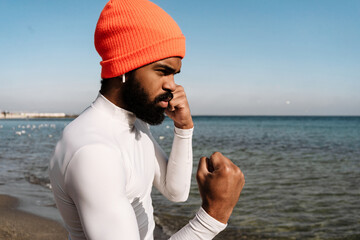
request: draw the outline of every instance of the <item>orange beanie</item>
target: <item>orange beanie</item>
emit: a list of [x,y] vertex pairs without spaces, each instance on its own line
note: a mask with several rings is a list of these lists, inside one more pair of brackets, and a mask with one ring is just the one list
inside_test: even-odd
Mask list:
[[147,0],[110,0],[106,5],[102,11],[95,30],[95,47],[97,51],[102,58],[101,65],[102,67],[101,78],[110,78],[118,76],[153,62],[170,57],[179,57],[183,58],[185,55],[185,38],[176,22],[163,10],[155,4]]

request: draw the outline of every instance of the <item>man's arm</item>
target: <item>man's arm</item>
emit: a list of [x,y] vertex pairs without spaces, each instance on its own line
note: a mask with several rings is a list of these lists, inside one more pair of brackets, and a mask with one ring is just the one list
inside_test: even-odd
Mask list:
[[192,142],[192,134],[193,130],[191,129],[186,130],[175,128],[174,131],[174,138],[170,155],[168,160],[166,155],[158,144],[154,140],[156,158],[155,169],[155,174],[153,184],[166,198],[174,202],[186,201],[190,190],[192,169],[193,165]]
[[120,154],[106,146],[97,144],[81,148],[74,156],[67,168],[65,179],[66,189],[76,205],[83,229],[88,240],[112,240],[120,236],[125,239],[140,239],[139,231],[135,214],[133,209],[125,194],[125,175],[121,160],[116,157]]
[[156,163],[154,185],[165,197],[172,201],[178,202],[179,201],[185,201],[188,197],[191,181],[191,177],[193,161],[192,146],[193,123],[185,92],[182,86],[178,85],[177,84],[176,89],[173,93],[173,99],[169,102],[169,106],[165,113],[174,121],[175,128],[174,133],[174,137],[172,149],[168,160],[166,155],[162,150],[155,140],[154,140],[156,155]]

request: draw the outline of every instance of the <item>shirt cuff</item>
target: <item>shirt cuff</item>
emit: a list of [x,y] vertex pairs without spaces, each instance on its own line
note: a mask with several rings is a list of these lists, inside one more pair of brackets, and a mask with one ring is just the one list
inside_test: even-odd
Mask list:
[[227,224],[222,223],[212,217],[201,207],[197,213],[194,219],[190,221],[190,225],[193,229],[197,229],[196,230],[195,232],[200,233],[201,237],[201,239],[210,239],[214,238],[217,234],[224,230],[227,226]]
[[174,126],[174,131],[176,135],[182,138],[188,138],[192,137],[194,128],[187,129],[183,129],[175,127]]

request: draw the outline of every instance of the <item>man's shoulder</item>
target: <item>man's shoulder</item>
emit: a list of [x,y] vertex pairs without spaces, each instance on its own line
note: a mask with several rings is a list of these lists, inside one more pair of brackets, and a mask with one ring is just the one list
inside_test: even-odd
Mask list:
[[64,145],[71,146],[75,150],[81,148],[82,146],[94,144],[98,143],[108,145],[111,139],[108,135],[112,133],[107,129],[111,128],[111,127],[105,118],[91,109],[91,107],[81,114],[64,128],[62,135],[61,141]]
[[96,113],[92,107],[88,107],[87,109],[82,112],[79,116],[72,121],[65,127],[64,132],[72,132],[70,131],[85,129],[99,122],[99,119],[102,117],[98,114],[96,114]]

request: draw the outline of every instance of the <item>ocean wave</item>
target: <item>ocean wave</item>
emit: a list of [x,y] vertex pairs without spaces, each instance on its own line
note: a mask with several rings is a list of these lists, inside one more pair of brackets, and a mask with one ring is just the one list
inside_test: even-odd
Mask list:
[[25,176],[25,180],[32,184],[39,185],[49,189],[51,189],[50,179],[43,177],[39,177],[34,174],[30,173],[26,173]]

